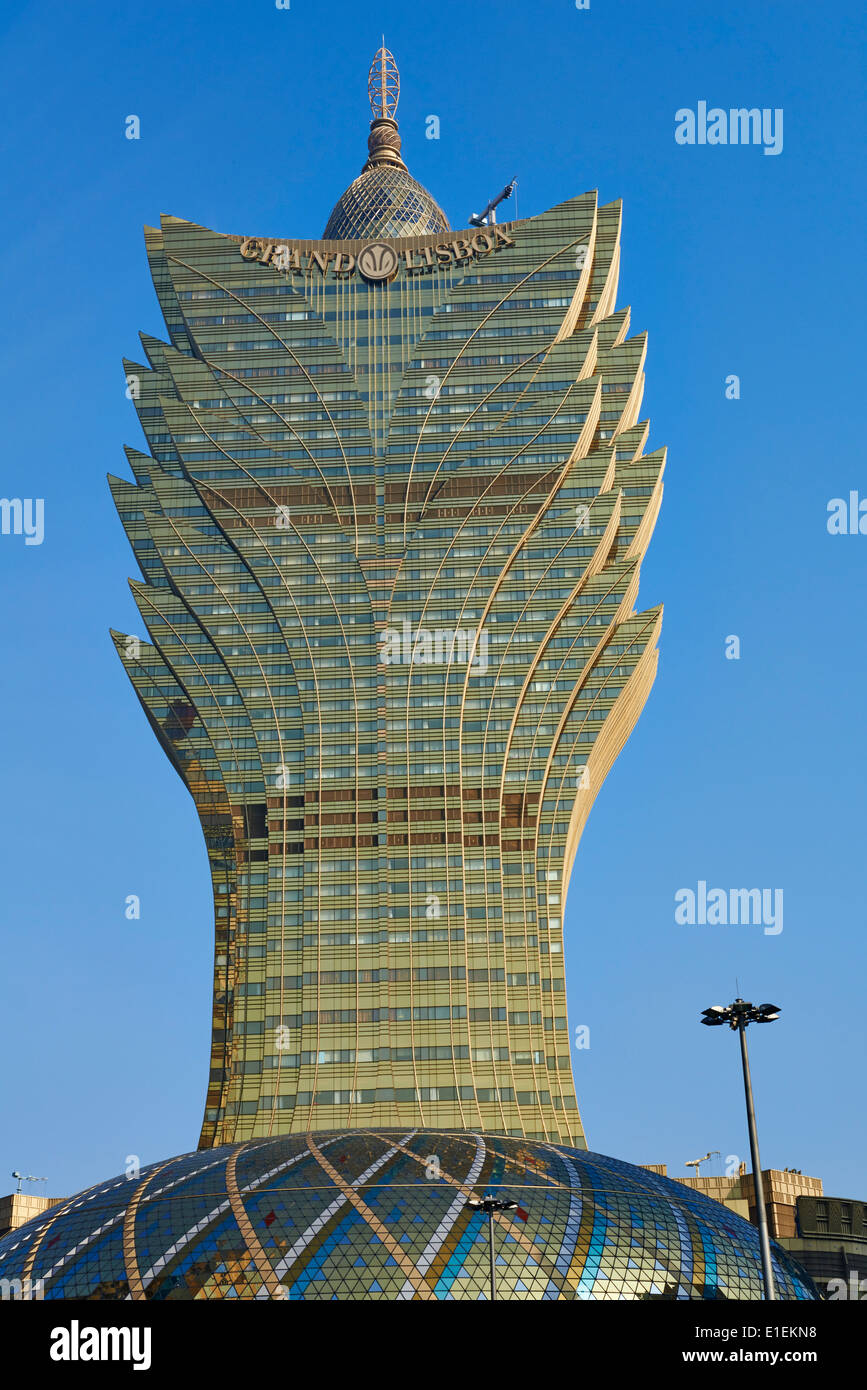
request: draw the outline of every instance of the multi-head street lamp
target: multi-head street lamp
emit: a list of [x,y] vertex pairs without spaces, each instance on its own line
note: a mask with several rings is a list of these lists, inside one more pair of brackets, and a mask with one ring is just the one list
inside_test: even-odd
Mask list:
[[746,1028],[751,1023],[768,1023],[778,1020],[780,1013],[779,1006],[767,1003],[756,1006],[738,997],[733,1003],[727,1006],[716,1005],[703,1010],[701,1021],[706,1026],[721,1026],[726,1023],[739,1034],[757,1215],[765,1292],[765,1298],[771,1302],[776,1298],[772,1267],[765,1201],[746,1038]]
[[494,1228],[494,1214],[499,1212],[518,1209],[518,1203],[511,1200],[495,1198],[489,1193],[480,1198],[474,1195],[469,1198],[464,1206],[471,1211],[483,1212],[488,1216],[489,1232],[490,1278],[490,1296],[492,1302],[496,1299],[495,1253]]
[[767,1003],[756,1006],[739,998],[728,1006],[713,1006],[703,1011],[702,1023],[709,1026],[720,1026],[727,1022],[733,1031],[752,1022],[761,1023],[776,1021],[780,1014],[779,1006]]

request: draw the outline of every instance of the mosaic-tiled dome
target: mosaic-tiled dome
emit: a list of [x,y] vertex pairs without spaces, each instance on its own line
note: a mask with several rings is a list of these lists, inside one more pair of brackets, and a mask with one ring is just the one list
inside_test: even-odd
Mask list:
[[323,234],[324,239],[351,239],[365,237],[397,237],[449,231],[449,224],[442,210],[431,196],[403,167],[387,164],[381,164],[367,169],[348,187],[332,210]]
[[[0,1279],[31,1281],[23,1287],[46,1299],[102,1299],[477,1300],[489,1297],[488,1217],[467,1208],[467,1197],[489,1192],[520,1204],[495,1219],[497,1297],[509,1300],[761,1299],[762,1277],[758,1231],[750,1223],[693,1189],[613,1158],[548,1143],[469,1132],[378,1130],[289,1135],[193,1153],[147,1167],[135,1178],[116,1177],[67,1200],[0,1240]],[[809,1278],[783,1249],[771,1246],[779,1299],[812,1301],[820,1296]]]

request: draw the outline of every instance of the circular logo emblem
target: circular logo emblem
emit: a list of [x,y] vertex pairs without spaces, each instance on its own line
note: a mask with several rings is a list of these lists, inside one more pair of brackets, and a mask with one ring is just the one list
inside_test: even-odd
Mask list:
[[397,253],[393,247],[387,243],[381,242],[375,242],[367,245],[358,253],[357,263],[358,271],[369,281],[381,281],[390,279],[396,274],[399,262]]

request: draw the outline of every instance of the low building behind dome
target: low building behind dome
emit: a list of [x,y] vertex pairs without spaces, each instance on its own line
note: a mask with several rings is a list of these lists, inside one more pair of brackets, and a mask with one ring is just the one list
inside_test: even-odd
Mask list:
[[[505,1136],[431,1130],[355,1130],[284,1136],[193,1153],[150,1166],[138,1178],[117,1177],[73,1197],[0,1240],[0,1276],[44,1299],[183,1300],[221,1298],[312,1300],[487,1300],[490,1287],[488,1219],[467,1207],[467,1198],[490,1191],[519,1205],[495,1219],[497,1297],[506,1300],[757,1300],[763,1297],[759,1236],[751,1224],[700,1193],[639,1167],[584,1150]],[[792,1258],[776,1244],[772,1248],[777,1297],[783,1300],[816,1300],[817,1289]]]

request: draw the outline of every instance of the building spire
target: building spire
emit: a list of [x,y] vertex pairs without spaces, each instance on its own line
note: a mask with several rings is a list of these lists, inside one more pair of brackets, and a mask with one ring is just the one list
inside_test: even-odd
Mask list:
[[350,240],[359,238],[412,236],[448,231],[449,225],[444,213],[429,193],[410,174],[401,157],[401,140],[395,116],[400,88],[398,69],[393,54],[385,47],[384,39],[373,59],[368,76],[368,92],[372,115],[368,140],[368,157],[360,173],[345,191],[332,210],[323,235],[326,240]]
[[384,41],[375,55],[368,74],[368,93],[373,117],[368,142],[369,157],[362,172],[383,164],[403,169],[407,168],[400,157],[401,142],[395,117],[400,91],[399,71],[393,55],[385,46]]
[[384,35],[383,44],[374,57],[369,71],[368,90],[372,112],[374,119],[393,118],[398,104],[400,88],[399,72],[393,55],[384,45]]

